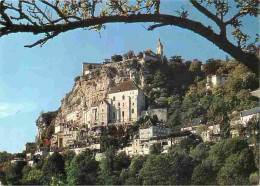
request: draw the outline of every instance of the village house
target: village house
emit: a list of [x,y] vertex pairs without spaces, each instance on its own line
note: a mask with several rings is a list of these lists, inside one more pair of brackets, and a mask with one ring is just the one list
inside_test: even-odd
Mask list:
[[225,83],[227,79],[227,75],[208,75],[207,77],[206,88],[209,89],[216,88],[224,86]]
[[205,122],[204,118],[196,118],[188,122],[188,124],[184,127],[181,128],[181,131],[189,131],[194,134],[196,134],[196,130],[199,125],[204,123]]
[[218,142],[220,139],[221,125],[223,125],[223,120],[221,119],[219,120],[218,120],[211,122],[210,123],[205,126],[207,126],[207,130],[206,131],[202,131],[201,136],[203,141],[206,142],[206,141],[213,142]]
[[251,108],[253,109],[246,110],[241,113],[241,120],[245,126],[246,125],[247,125],[248,122],[253,116],[258,115],[260,114],[260,107],[255,107],[257,108]]
[[248,122],[254,117],[259,117],[260,115],[260,107],[255,107],[257,108],[254,108],[247,110],[241,112],[240,115],[237,116],[233,118],[230,122],[230,129],[231,127],[230,133],[232,138],[242,136],[240,135],[245,135],[245,130],[248,126]]
[[25,161],[27,160],[23,157],[14,157],[11,161],[12,164],[19,163],[27,162]]
[[149,139],[156,138],[165,137],[171,133],[171,129],[166,127],[165,125],[161,124],[154,126],[148,126],[140,127],[139,132],[139,138],[142,139]]

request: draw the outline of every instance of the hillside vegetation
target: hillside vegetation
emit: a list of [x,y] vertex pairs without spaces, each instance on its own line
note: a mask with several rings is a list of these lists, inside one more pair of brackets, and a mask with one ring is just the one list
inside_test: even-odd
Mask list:
[[[259,129],[258,120],[251,121],[247,130],[249,137],[229,138],[231,114],[259,106],[259,99],[249,93],[258,87],[259,78],[242,64],[234,60],[225,61],[210,59],[203,65],[199,60],[185,61],[179,56],[173,56],[168,61],[165,57],[163,64],[148,62],[139,70],[143,73],[147,71],[151,72],[150,76],[146,76],[144,90],[149,100],[149,107],[168,107],[168,118],[167,125],[175,132],[179,132],[181,128],[190,124],[199,117],[202,122],[201,130],[203,130],[203,125],[221,119],[224,127],[221,132],[221,139],[218,143],[206,142],[198,142],[190,138],[183,139],[178,147],[170,148],[167,154],[161,154],[161,147],[157,145],[152,146],[149,155],[138,156],[131,158],[124,153],[116,154],[120,145],[109,135],[112,131],[107,131],[107,136],[102,136],[103,157],[98,161],[94,151],[86,151],[76,156],[74,151],[67,150],[61,154],[55,152],[48,158],[40,160],[35,168],[22,164],[12,164],[10,160],[11,155],[7,153],[0,153],[0,181],[4,184],[50,184],[54,185],[58,184],[81,185],[87,184],[94,185],[118,185],[122,184],[129,185],[214,185],[257,185],[259,178]],[[206,76],[215,74],[228,76],[224,87],[206,89]],[[134,126],[139,128],[138,123]]]

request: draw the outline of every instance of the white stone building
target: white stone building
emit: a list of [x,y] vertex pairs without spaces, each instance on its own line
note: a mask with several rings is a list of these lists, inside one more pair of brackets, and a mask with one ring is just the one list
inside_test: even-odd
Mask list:
[[143,57],[140,62],[142,63],[140,64],[144,64],[147,61],[163,61],[164,56],[163,53],[163,46],[159,38],[158,44],[156,48],[156,53],[154,53],[151,49],[147,49],[147,50],[143,52]]
[[212,76],[208,75],[207,77],[206,88],[208,89],[222,87],[227,79],[227,76],[225,75],[214,75]]
[[89,128],[97,126],[106,126],[109,124],[128,124],[137,121],[141,115],[141,113],[145,108],[145,96],[143,92],[134,82],[130,80],[131,81],[126,81],[121,83],[110,91],[106,99],[102,101],[97,103],[93,103],[91,107],[86,110],[83,123],[87,124]]
[[148,126],[150,127],[140,128],[139,131],[139,138],[142,139],[149,139],[153,138],[164,137],[170,134],[171,133],[171,129],[169,128],[164,127],[166,126]]
[[260,107],[255,107],[257,108],[250,109],[242,112],[241,115],[241,120],[244,125],[247,125],[248,121],[254,116],[258,114],[259,116],[260,112]]
[[107,100],[110,106],[109,109],[109,123],[130,123],[138,120],[141,115],[141,113],[145,108],[145,96],[142,90],[132,81],[127,81],[120,83],[118,86],[111,90],[108,96]]

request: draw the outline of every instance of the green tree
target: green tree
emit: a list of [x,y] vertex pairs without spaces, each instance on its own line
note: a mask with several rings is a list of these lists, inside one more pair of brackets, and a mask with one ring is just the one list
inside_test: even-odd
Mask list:
[[13,156],[12,154],[5,151],[1,152],[0,153],[0,163],[4,162],[8,162],[8,161],[12,160]]
[[208,142],[203,142],[199,144],[196,147],[191,149],[190,154],[190,155],[193,159],[194,160],[197,162],[201,163],[204,160],[209,156],[210,147],[210,143]]
[[217,184],[216,180],[217,174],[217,172],[213,169],[212,164],[206,161],[203,162],[195,167],[192,174],[191,183],[195,185],[215,185]]
[[139,177],[143,180],[143,184],[146,185],[165,185],[174,184],[173,172],[167,159],[164,155],[150,155],[147,159],[139,173]]
[[87,150],[78,155],[73,158],[68,169],[67,176],[67,183],[70,185],[92,185],[96,183],[97,172],[98,168],[98,163],[95,159],[94,157],[94,153],[91,151]]
[[113,62],[116,62],[123,61],[123,57],[120,55],[115,54],[115,56],[114,54],[111,58]]
[[149,154],[153,155],[157,155],[161,153],[162,152],[162,148],[161,143],[155,143],[151,145],[149,149]]
[[219,171],[217,179],[219,184],[222,185],[232,185],[230,184],[240,185],[249,184],[249,178],[250,174],[254,172],[256,170],[254,162],[254,157],[252,151],[248,149],[245,149],[237,153],[231,154],[225,161],[225,163],[223,167],[221,167],[220,171]]
[[195,60],[190,64],[189,71],[197,73],[197,74],[201,72],[201,70],[202,62],[198,60]]
[[205,65],[203,65],[203,69],[202,67],[204,73],[207,75],[212,75],[216,74],[217,70],[221,67],[221,62],[222,61],[213,59],[209,59],[207,60]]
[[54,152],[50,157],[45,160],[47,161],[45,161],[42,169],[44,177],[44,182],[48,184],[51,184],[51,181],[55,178],[60,178],[64,176],[65,176],[64,162],[63,158],[61,154],[57,152]]
[[67,174],[68,171],[69,166],[70,168],[70,164],[75,155],[76,155],[74,151],[68,149],[68,150],[63,151],[62,155],[65,165],[64,167]]
[[182,106],[181,97],[180,95],[173,95],[170,102],[170,106],[168,110],[168,116],[167,125],[173,129],[177,126],[181,124],[181,104]]
[[141,185],[142,183],[142,181],[140,177],[139,176],[139,172],[142,168],[147,158],[146,156],[136,156],[131,160],[131,164],[130,164],[129,168],[125,169],[122,170],[120,176],[120,180],[122,184],[129,185]]
[[129,51],[123,55],[123,56],[125,60],[130,59],[132,59],[135,55],[133,51],[131,50]]
[[17,162],[13,164],[12,163],[9,167],[8,166],[5,174],[6,176],[6,181],[8,184],[15,185],[20,185],[22,182],[22,178],[23,176],[22,171],[23,167],[27,164],[24,162]]
[[118,153],[120,154],[116,155],[116,149],[114,148],[110,148],[104,153],[104,157],[101,161],[100,163],[99,180],[99,184],[111,185],[112,184],[120,184],[120,179],[119,177],[122,170],[128,168],[130,161],[129,157],[124,153]]
[[207,126],[203,124],[202,124],[198,125],[198,127],[196,129],[196,133],[197,135],[201,135],[203,131],[206,131],[207,130]]
[[209,154],[208,158],[205,159],[207,167],[211,167],[213,169],[212,172],[213,174],[214,172],[213,180],[216,180],[217,175],[220,170],[225,164],[225,163],[230,156],[237,153],[241,152],[246,149],[249,149],[248,143],[245,140],[237,138],[231,138],[227,139],[223,139],[212,147],[209,152]]
[[43,172],[41,170],[35,169],[31,169],[29,172],[23,175],[23,181],[22,183],[26,185],[42,185],[43,183]]
[[251,184],[254,185],[259,185],[259,174],[260,173],[256,172],[251,174],[249,179]]

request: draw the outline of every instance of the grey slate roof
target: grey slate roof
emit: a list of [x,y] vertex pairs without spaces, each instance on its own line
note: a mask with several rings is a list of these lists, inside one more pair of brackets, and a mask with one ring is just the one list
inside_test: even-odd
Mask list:
[[255,114],[260,113],[260,107],[258,107],[248,110],[244,111],[241,113],[241,117],[247,116]]

